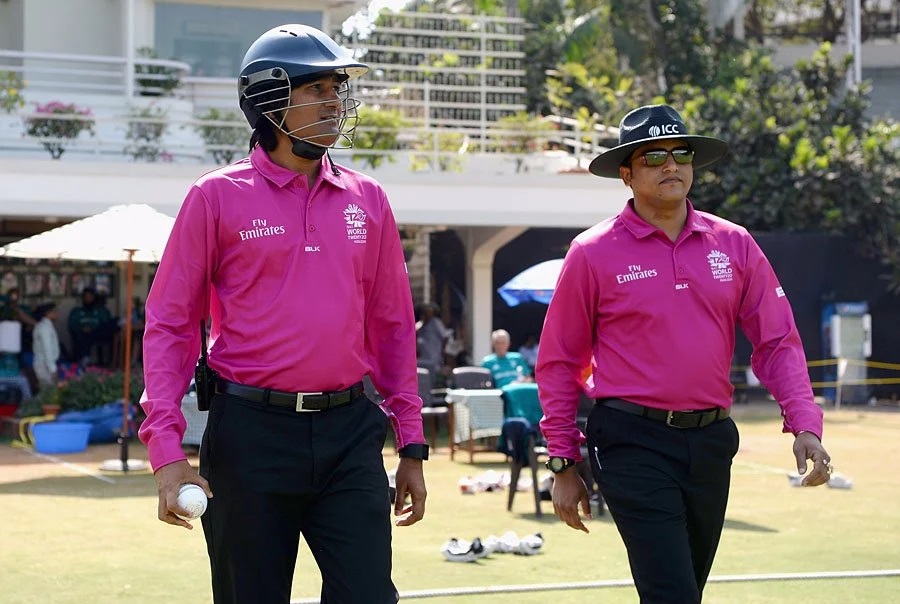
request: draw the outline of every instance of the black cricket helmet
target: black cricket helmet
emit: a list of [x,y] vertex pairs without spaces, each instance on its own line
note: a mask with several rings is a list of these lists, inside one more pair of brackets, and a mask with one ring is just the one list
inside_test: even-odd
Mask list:
[[301,24],[286,24],[274,28],[261,35],[246,52],[242,62],[238,85],[240,107],[251,127],[255,129],[260,119],[267,118],[278,128],[294,138],[304,139],[303,135],[284,130],[283,123],[286,110],[290,108],[291,89],[330,74],[336,75],[343,84],[341,93],[342,111],[342,135],[352,140],[352,128],[349,138],[343,123],[350,119],[354,129],[358,118],[355,114],[360,102],[350,96],[347,81],[365,74],[369,66],[357,61],[328,36],[316,28]]

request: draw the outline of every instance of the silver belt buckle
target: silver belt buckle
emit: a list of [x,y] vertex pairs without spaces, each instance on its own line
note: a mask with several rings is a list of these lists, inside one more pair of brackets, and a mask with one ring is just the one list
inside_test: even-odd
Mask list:
[[667,414],[665,422],[667,426],[674,427],[679,429],[684,427],[673,422],[675,411],[669,410]]
[[667,414],[665,423],[669,426],[672,426],[673,411],[669,410]]
[[321,395],[325,393],[320,391],[321,392],[304,392],[296,394],[296,403],[295,412],[315,412],[322,411],[319,409],[307,409],[303,407],[304,397],[309,396]]

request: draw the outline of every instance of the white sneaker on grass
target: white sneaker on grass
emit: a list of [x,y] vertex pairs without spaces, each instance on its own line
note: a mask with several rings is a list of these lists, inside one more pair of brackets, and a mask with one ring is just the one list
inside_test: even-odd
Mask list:
[[521,538],[517,547],[513,553],[521,555],[534,555],[540,553],[544,542],[542,534],[538,532]]
[[445,559],[452,562],[472,562],[487,555],[481,542],[477,537],[471,542],[450,538],[441,548],[441,552]]
[[520,540],[514,531],[508,531],[501,536],[489,535],[483,542],[483,546],[492,553],[513,553],[519,546]]

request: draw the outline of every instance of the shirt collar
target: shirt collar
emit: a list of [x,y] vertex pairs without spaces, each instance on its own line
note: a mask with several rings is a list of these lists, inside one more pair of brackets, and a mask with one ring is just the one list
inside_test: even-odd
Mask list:
[[[250,154],[250,161],[254,168],[267,179],[280,188],[284,188],[296,178],[305,176],[283,167],[273,162],[268,153],[262,146],[257,145]],[[337,175],[332,171],[333,164],[330,157],[327,153],[322,159],[319,178],[341,189],[346,189],[346,185],[342,179],[343,173]]]
[[[620,219],[626,227],[636,238],[640,239],[649,236],[657,231],[657,227],[652,225],[639,216],[634,208],[634,201],[633,198],[628,201],[626,206],[619,216]],[[685,229],[691,232],[698,232],[705,233],[710,232],[709,226],[703,221],[701,217],[695,210],[690,200],[686,199],[687,209],[687,214],[685,224]]]

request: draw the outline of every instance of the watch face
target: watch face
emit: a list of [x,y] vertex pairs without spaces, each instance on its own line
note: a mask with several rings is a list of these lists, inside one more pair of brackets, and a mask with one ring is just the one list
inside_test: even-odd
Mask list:
[[549,458],[548,464],[549,468],[552,472],[557,473],[561,471],[565,468],[566,464],[564,458],[557,457]]

